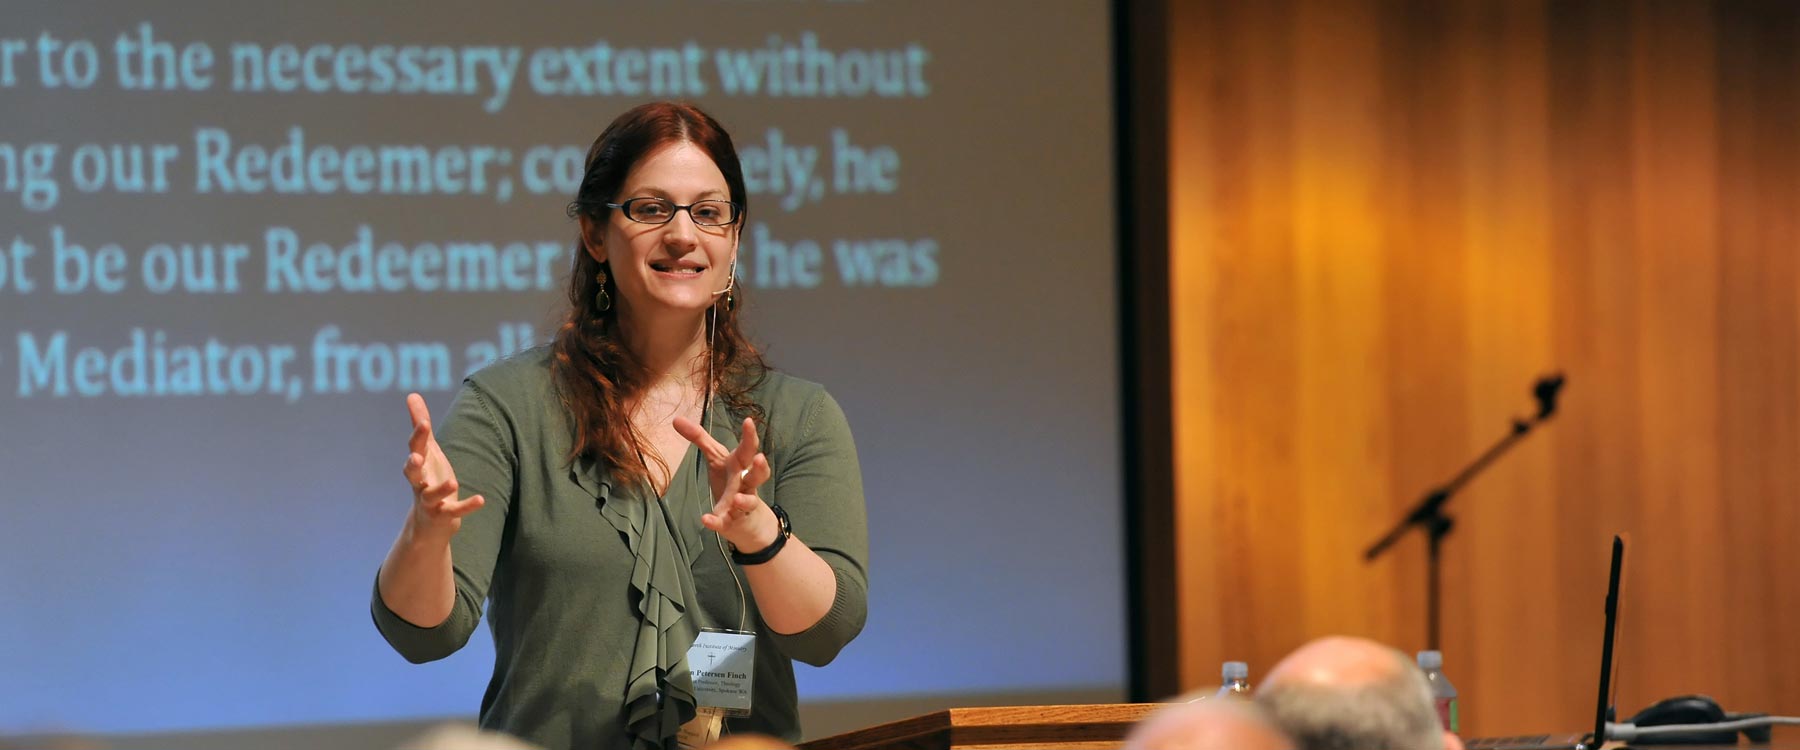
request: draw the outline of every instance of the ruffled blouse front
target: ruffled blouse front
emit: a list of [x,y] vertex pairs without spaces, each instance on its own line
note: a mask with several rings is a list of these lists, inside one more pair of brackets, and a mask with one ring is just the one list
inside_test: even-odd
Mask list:
[[[594,487],[600,514],[621,533],[633,557],[630,574],[631,598],[639,621],[626,674],[625,699],[625,727],[635,750],[653,750],[668,747],[682,724],[694,717],[697,704],[686,658],[700,630],[688,613],[697,597],[689,563],[693,559],[676,533],[664,499],[655,497],[647,486],[613,496],[610,479],[594,480],[594,466],[587,464],[571,472],[584,488]],[[688,458],[671,478],[667,496],[681,498],[693,489]]]

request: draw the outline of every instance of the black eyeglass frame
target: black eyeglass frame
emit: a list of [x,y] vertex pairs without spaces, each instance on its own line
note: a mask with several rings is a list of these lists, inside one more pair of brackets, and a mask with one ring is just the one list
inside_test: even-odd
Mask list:
[[[685,211],[696,225],[706,227],[722,227],[735,225],[741,221],[743,216],[743,207],[736,202],[717,199],[707,199],[684,205],[675,203],[670,199],[646,196],[629,199],[618,203],[609,202],[602,204],[609,208],[622,210],[627,218],[633,222],[651,225],[663,225],[672,221],[677,213]],[[710,223],[702,221],[694,215],[691,209],[695,206],[707,203],[723,204],[731,207],[731,220],[720,223]],[[665,220],[659,222],[643,220],[635,217],[631,207],[639,202],[654,202],[668,206],[670,210]]]

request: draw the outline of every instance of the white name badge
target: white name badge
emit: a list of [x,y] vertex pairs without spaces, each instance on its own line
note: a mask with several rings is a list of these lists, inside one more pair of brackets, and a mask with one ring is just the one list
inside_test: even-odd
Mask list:
[[716,709],[723,715],[737,717],[747,716],[751,714],[754,672],[755,636],[749,633],[704,629],[686,655],[695,695],[699,706]]

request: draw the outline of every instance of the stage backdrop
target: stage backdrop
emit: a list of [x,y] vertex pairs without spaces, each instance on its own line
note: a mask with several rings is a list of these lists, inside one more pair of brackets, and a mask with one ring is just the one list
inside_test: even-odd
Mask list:
[[872,540],[868,629],[828,669],[800,669],[805,699],[974,702],[1027,690],[1123,697],[1124,663],[1108,8],[1104,2],[866,2],[398,3],[54,2],[9,9],[0,39],[0,469],[6,488],[0,535],[0,736],[59,731],[108,733],[473,717],[493,662],[487,633],[444,662],[409,666],[378,637],[367,614],[372,578],[407,509],[405,393],[416,389],[441,413],[468,371],[548,338],[559,315],[576,226],[564,214],[591,141],[618,112],[648,99],[686,99],[709,109],[735,134],[752,196],[737,273],[751,332],[777,367],[828,386],[848,412],[863,460]]

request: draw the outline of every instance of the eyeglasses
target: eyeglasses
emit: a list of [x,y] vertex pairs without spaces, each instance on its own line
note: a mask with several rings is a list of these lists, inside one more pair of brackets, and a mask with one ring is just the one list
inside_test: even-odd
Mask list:
[[641,197],[627,200],[622,203],[605,203],[608,208],[622,209],[627,217],[634,222],[658,225],[669,223],[678,211],[687,211],[694,224],[702,226],[725,226],[734,224],[739,220],[740,208],[736,203],[719,200],[704,200],[683,206],[664,198]]

